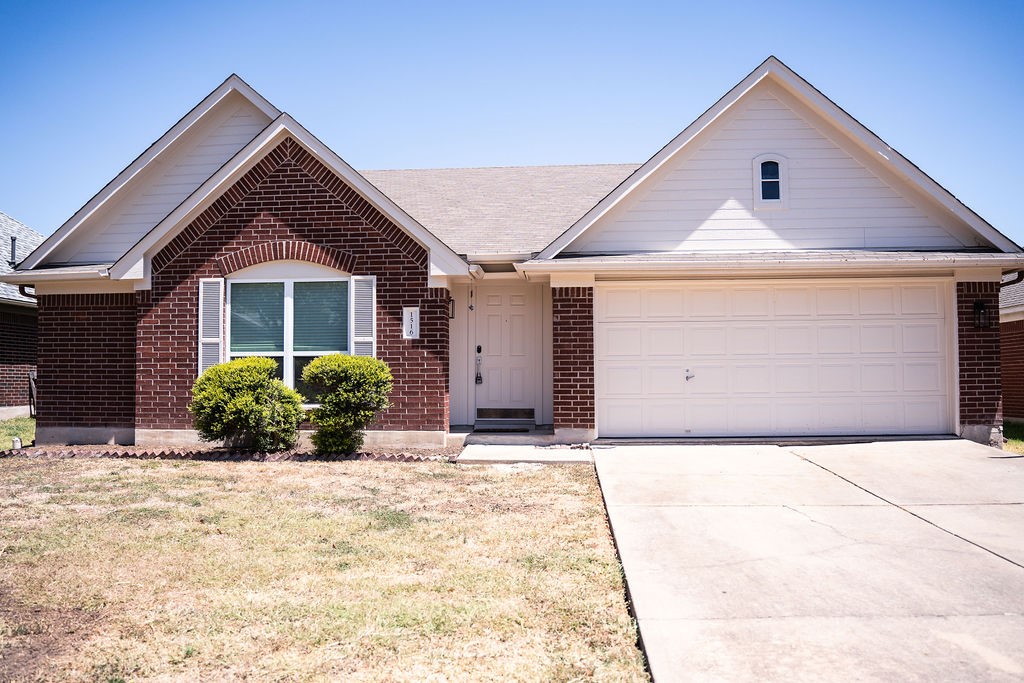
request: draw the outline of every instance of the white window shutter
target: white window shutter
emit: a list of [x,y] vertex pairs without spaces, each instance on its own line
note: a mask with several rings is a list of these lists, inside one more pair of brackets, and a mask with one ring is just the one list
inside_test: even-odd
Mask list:
[[352,355],[374,357],[376,354],[375,335],[375,276],[353,276],[351,280],[352,288]]
[[207,368],[222,362],[222,351],[224,343],[223,326],[224,278],[213,278],[211,279],[201,279],[199,283],[198,347],[198,371],[201,375]]

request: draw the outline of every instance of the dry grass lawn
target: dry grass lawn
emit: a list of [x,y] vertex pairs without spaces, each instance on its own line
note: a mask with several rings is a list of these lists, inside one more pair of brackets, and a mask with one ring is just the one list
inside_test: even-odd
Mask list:
[[0,458],[0,680],[343,680],[347,681],[454,680],[646,680],[596,482],[591,467],[504,468],[371,462],[293,463],[158,461],[90,459],[52,460]]
[[1024,454],[1024,424],[1013,422],[1007,422],[1003,424],[1004,436],[1007,440],[1004,445],[1004,449],[1019,454]]

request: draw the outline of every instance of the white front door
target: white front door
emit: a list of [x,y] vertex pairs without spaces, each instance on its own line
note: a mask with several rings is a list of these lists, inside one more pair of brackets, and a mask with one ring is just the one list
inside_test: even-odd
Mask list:
[[476,419],[500,419],[534,422],[539,404],[539,370],[541,357],[540,290],[539,285],[517,282],[476,285],[473,295],[475,306],[475,340],[473,344],[476,406]]

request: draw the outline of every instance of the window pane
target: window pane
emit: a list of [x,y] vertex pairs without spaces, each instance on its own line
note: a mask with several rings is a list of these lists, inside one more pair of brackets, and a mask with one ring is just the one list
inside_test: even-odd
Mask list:
[[348,283],[344,281],[330,282],[295,282],[294,287],[294,332],[293,343],[294,351],[340,351],[347,352],[348,328]]
[[762,181],[762,194],[761,196],[763,200],[780,200],[780,181]]
[[233,283],[231,287],[230,346],[231,352],[280,352],[284,350],[283,336],[284,303],[284,283]]
[[761,163],[761,180],[777,180],[780,178],[779,171],[779,166],[778,162],[772,161],[766,161]]
[[317,403],[319,388],[313,385],[310,385],[302,381],[302,370],[316,357],[294,357],[293,361],[295,390],[299,392],[303,397],[306,403]]

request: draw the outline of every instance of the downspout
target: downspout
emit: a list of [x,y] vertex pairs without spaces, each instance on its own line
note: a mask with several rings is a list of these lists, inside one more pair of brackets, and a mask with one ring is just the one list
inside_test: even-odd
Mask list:
[[[20,295],[32,299],[37,299],[37,296],[34,292],[34,285],[19,285],[18,290]],[[34,293],[29,293],[27,290],[28,287],[32,287]]]

